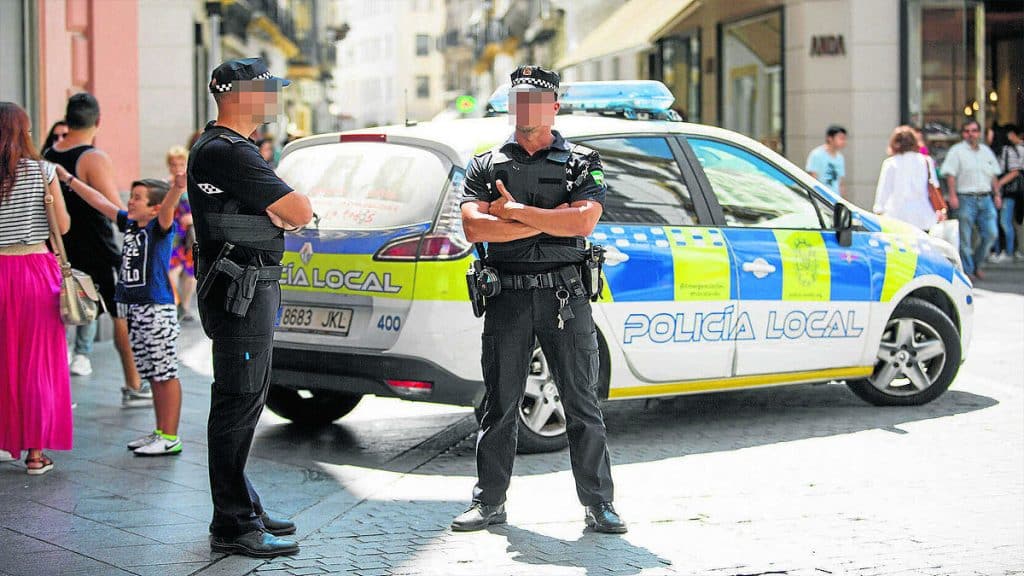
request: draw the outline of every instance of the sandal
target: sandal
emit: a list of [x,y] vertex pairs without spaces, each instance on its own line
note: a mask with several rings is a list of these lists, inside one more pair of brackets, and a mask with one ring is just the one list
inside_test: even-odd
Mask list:
[[[42,475],[47,473],[54,467],[54,463],[51,459],[44,455],[37,458],[26,458],[25,462],[28,475]],[[33,468],[32,464],[39,464]]]

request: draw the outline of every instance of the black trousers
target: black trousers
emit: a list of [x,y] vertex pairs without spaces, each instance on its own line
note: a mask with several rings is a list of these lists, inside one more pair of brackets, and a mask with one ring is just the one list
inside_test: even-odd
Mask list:
[[260,517],[264,512],[258,495],[245,473],[245,469],[256,426],[262,412],[269,387],[274,324],[280,301],[280,285],[276,282],[258,282],[254,300],[246,316],[241,318],[228,314],[223,308],[223,291],[213,289],[206,300],[199,300],[199,310],[204,329],[213,342],[213,360],[214,376],[208,425],[208,465],[214,511],[210,531],[214,536],[234,537],[263,527]]
[[570,301],[575,317],[565,322],[564,329],[559,329],[556,316],[559,304],[553,289],[504,291],[488,303],[482,340],[482,365],[486,390],[476,452],[479,480],[473,491],[473,499],[493,506],[504,502],[511,477],[516,449],[520,407],[522,403],[535,340],[539,341],[558,389],[565,412],[571,463],[580,502],[586,506],[613,500],[613,488],[605,428],[596,393],[599,364],[598,344],[589,300],[583,298]]

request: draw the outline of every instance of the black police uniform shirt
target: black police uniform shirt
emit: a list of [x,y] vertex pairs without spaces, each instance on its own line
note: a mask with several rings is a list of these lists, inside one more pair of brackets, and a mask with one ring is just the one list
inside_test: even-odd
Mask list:
[[[189,184],[189,197],[195,223],[196,239],[201,250],[203,266],[209,266],[221,251],[224,242],[212,240],[205,215],[209,213],[225,213],[226,204],[234,200],[238,214],[264,216],[268,207],[292,191],[291,187],[278,177],[273,169],[261,155],[255,143],[234,131],[209,122],[205,131],[216,130],[224,137],[216,137],[201,147],[193,149],[190,159],[192,163]],[[230,259],[241,264],[268,266],[280,265],[284,247],[282,239],[279,251],[262,251],[237,246],[231,253]]]
[[[587,150],[585,154],[573,151],[565,165],[565,188],[556,192],[559,196],[555,198],[538,198],[529,191],[508,190],[517,199],[535,198],[533,202],[524,202],[525,204],[551,206],[588,200],[603,204],[606,196],[603,169],[599,154],[595,151]],[[551,239],[551,235],[541,234],[536,236],[507,243],[488,242],[489,247],[514,244],[516,253],[524,255],[519,262],[489,262],[501,271],[509,273],[537,273],[556,268],[561,264],[540,264],[549,259],[545,257],[545,241]],[[461,203],[476,201],[495,202],[501,195],[494,184],[495,177],[492,166],[492,150],[474,156],[467,169]],[[553,140],[549,147],[542,149],[531,155],[516,141],[514,132],[498,149],[517,163],[530,164],[546,161],[549,153],[554,150],[568,151],[573,149],[572,144],[566,141],[558,131],[552,130]]]

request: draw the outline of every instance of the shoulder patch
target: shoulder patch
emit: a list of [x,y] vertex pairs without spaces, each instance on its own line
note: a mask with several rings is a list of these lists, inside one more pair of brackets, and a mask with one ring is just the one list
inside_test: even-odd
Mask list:
[[242,143],[248,141],[241,137],[223,133],[218,135],[218,137],[227,141],[232,144],[237,144]]

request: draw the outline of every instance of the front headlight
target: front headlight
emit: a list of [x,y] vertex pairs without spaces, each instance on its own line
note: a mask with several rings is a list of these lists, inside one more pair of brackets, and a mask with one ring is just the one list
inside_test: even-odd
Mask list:
[[958,248],[953,246],[944,240],[934,237],[929,237],[929,240],[932,246],[948,260],[952,263],[956,270],[963,272],[963,269]]

